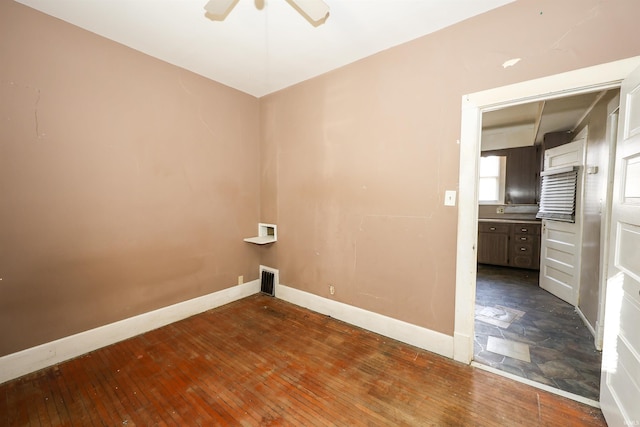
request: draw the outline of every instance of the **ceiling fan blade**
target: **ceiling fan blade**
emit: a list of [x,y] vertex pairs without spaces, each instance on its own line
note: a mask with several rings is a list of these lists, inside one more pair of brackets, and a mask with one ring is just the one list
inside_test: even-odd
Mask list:
[[316,22],[320,21],[326,18],[329,12],[329,7],[324,1],[320,0],[289,0],[289,2],[295,5],[302,13],[308,17],[311,21]]
[[209,0],[204,7],[207,13],[216,18],[220,19],[224,19],[226,16],[237,3],[237,0]]

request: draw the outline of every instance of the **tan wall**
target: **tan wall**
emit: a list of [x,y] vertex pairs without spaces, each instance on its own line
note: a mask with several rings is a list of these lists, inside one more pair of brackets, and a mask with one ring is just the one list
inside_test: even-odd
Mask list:
[[[0,355],[230,286],[242,273],[247,281],[256,277],[257,262],[280,268],[282,283],[329,298],[328,284],[337,288],[332,298],[448,334],[453,333],[457,208],[443,207],[444,190],[457,188],[461,98],[463,94],[640,54],[634,35],[640,4],[634,0],[600,2],[593,0],[541,1],[523,0],[258,100],[148,57],[7,0],[0,0],[0,182],[3,197],[0,207]],[[277,222],[280,241],[266,249],[244,244],[241,238],[255,233],[256,221]],[[517,57],[523,60],[514,67],[503,69],[502,62]]]
[[593,328],[596,326],[600,293],[600,276],[601,238],[603,223],[603,203],[606,203],[608,173],[609,173],[609,141],[607,137],[607,105],[618,92],[617,90],[609,93],[596,105],[588,117],[576,132],[579,132],[584,126],[588,126],[586,153],[586,165],[590,167],[594,166],[598,168],[597,174],[584,174],[583,222],[582,249],[581,265],[579,307]]
[[5,354],[234,285],[239,274],[247,280],[256,279],[260,253],[241,239],[255,234],[259,217],[259,100],[157,60],[7,0],[0,1],[0,269],[0,356]]
[[[454,304],[457,208],[443,206],[444,191],[458,189],[461,96],[466,94],[640,54],[634,17],[640,13],[640,3],[634,0],[603,2],[593,0],[547,1],[521,0],[441,31],[384,52],[261,99],[262,145],[270,150],[268,163],[263,161],[263,178],[278,184],[263,185],[262,203],[278,226],[277,254],[268,261],[280,269],[280,280],[283,284],[452,335],[454,327]],[[501,65],[510,58],[522,58],[516,66],[504,69]],[[329,295],[329,285],[335,286],[336,295]]]

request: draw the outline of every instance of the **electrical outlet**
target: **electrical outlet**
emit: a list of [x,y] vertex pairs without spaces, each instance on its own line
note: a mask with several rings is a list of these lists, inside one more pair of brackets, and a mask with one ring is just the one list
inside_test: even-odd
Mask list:
[[239,275],[238,278],[238,285],[242,285],[244,282],[243,275]]
[[504,214],[505,210],[504,206],[499,206],[498,208],[497,206],[496,213],[500,214]]
[[334,295],[335,293],[335,287],[333,285],[329,285],[329,291],[331,295]]

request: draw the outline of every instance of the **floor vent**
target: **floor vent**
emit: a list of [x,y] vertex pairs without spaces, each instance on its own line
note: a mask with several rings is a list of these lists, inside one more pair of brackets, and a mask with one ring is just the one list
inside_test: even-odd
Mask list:
[[275,294],[275,273],[264,269],[261,272],[261,292],[269,295],[274,296]]

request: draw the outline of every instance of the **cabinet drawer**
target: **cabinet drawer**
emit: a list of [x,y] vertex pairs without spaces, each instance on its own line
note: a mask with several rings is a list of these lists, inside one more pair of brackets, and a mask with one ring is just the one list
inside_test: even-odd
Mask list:
[[514,227],[514,233],[518,234],[539,235],[540,233],[540,225],[536,224],[515,224]]
[[535,244],[539,239],[540,238],[536,235],[528,234],[515,234],[514,237],[514,244],[518,244],[522,243],[524,244],[528,243]]
[[526,255],[530,255],[534,253],[534,248],[532,243],[522,243],[516,242],[514,245],[514,255],[519,255],[523,256]]
[[488,233],[510,233],[510,226],[512,224],[502,223],[483,222],[478,224],[478,228],[479,232]]

